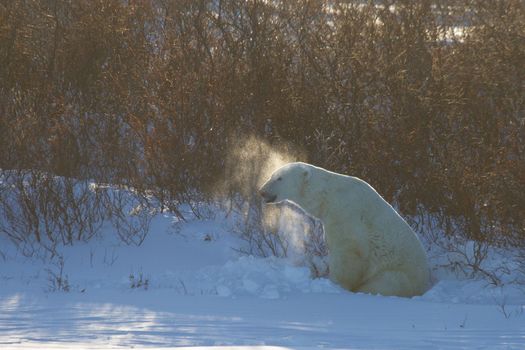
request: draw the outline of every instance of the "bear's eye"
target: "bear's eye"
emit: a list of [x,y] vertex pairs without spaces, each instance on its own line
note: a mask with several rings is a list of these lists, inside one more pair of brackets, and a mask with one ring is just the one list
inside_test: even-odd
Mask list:
[[280,177],[276,180],[279,181],[283,180],[282,179],[282,177]]

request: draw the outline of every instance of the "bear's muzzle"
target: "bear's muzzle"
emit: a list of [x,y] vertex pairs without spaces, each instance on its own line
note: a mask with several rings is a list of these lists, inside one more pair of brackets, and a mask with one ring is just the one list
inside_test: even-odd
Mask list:
[[259,192],[259,194],[263,199],[265,202],[266,203],[272,203],[276,201],[277,195],[272,195],[265,191],[261,189]]

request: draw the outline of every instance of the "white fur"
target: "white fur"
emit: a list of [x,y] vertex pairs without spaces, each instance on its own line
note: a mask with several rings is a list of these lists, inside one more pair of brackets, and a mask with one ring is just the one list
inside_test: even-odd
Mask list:
[[276,202],[284,200],[291,200],[300,206],[311,215],[319,218],[323,222],[329,251],[330,278],[348,290],[386,295],[411,296],[424,294],[429,285],[429,273],[426,255],[419,239],[410,227],[393,208],[369,184],[358,178],[335,173],[306,163],[290,163],[275,171],[259,191],[267,201]]

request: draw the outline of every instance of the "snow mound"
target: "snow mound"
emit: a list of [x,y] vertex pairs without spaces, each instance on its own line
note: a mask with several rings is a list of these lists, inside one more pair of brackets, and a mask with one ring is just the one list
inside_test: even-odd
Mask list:
[[219,296],[225,297],[250,295],[270,299],[276,299],[288,295],[296,293],[340,293],[342,290],[327,279],[311,279],[309,268],[292,266],[289,261],[285,259],[269,258],[257,258],[250,256],[243,256],[236,260],[227,262],[224,266],[218,267],[213,267],[200,271],[199,276],[202,281],[206,281],[212,285],[216,285],[216,291]]

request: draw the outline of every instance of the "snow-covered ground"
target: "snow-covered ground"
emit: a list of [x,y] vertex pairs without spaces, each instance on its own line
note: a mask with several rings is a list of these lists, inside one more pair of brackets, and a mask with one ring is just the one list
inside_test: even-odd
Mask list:
[[308,268],[294,265],[292,261],[274,258],[259,258],[242,255],[236,250],[241,243],[231,231],[231,222],[219,210],[215,219],[190,221],[174,224],[174,217],[159,213],[152,222],[150,233],[140,247],[122,245],[108,227],[100,237],[62,249],[63,265],[55,257],[54,261],[24,258],[5,238],[0,238],[0,348],[85,348],[196,347],[268,349],[275,348],[299,349],[525,349],[525,293],[518,285],[492,286],[483,280],[461,279],[441,271],[435,274],[439,279],[425,295],[409,299],[349,293],[326,279],[312,279]]

